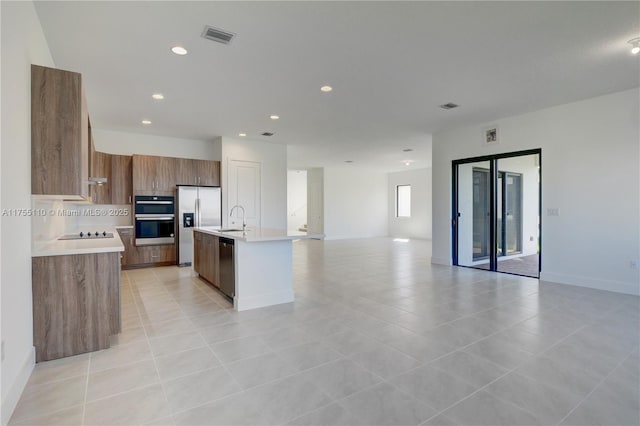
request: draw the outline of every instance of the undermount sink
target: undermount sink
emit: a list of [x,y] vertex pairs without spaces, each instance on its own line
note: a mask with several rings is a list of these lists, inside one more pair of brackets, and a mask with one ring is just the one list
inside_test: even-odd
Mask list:
[[229,232],[244,231],[241,229],[229,228],[227,229],[220,229],[217,231],[222,232]]

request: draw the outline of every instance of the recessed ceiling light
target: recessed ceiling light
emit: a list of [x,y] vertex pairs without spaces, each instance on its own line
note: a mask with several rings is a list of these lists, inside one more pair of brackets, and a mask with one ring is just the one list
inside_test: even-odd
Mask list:
[[280,117],[277,115],[270,115],[270,119],[274,120],[278,120]]
[[185,55],[189,52],[184,47],[180,46],[175,46],[171,48],[171,50],[172,52],[177,55]]
[[248,135],[245,133],[239,133],[238,136],[242,137],[246,137]]
[[152,93],[152,98],[156,100],[162,100],[164,99],[164,95],[160,93],[154,93],[153,95]]
[[326,85],[324,86],[322,86],[320,90],[323,92],[330,92],[334,89],[330,86]]
[[146,120],[142,120],[141,123],[145,125],[149,125],[153,123],[149,120],[145,119]]
[[640,53],[640,37],[639,37],[628,41],[628,43],[632,45],[631,53],[635,55],[638,55],[636,54]]

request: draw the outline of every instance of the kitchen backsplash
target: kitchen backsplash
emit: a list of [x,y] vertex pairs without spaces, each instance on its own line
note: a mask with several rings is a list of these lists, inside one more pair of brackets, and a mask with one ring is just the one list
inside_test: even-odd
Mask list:
[[45,200],[32,198],[32,237],[34,242],[53,239],[63,234],[79,231],[100,231],[113,228],[114,226],[133,225],[131,205],[99,205],[87,203],[69,202],[58,200]]

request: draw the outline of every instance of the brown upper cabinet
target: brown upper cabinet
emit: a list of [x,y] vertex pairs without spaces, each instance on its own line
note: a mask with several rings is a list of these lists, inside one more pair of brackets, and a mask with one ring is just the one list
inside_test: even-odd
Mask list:
[[149,195],[172,195],[175,190],[176,180],[176,158],[141,155],[133,155],[132,165],[133,167],[133,189],[136,194]]
[[[53,196],[65,199],[89,199],[97,204],[131,204],[134,193],[144,195],[173,195],[177,184],[220,186],[220,161],[213,161],[142,155],[114,155],[96,151],[91,134],[91,130],[83,88],[81,74],[32,64],[31,70],[32,184],[32,194]],[[89,177],[107,177],[107,183],[102,185],[89,185]]]
[[31,155],[32,167],[32,194],[60,196],[71,199],[86,199],[89,195],[88,183],[89,171],[89,133],[88,114],[80,74],[36,65],[31,65],[31,119],[32,151]]
[[96,204],[132,204],[132,157],[124,155],[116,155],[95,151],[91,159],[91,177],[103,177],[107,178],[107,183],[100,185],[91,185],[91,201]]
[[111,193],[111,204],[132,204],[132,156],[124,155],[111,155],[111,175],[110,179]]
[[220,186],[220,161],[214,161],[191,159],[185,159],[181,158],[177,160],[177,184],[188,185]]
[[93,203],[100,204],[112,204],[112,159],[113,155],[96,151],[95,151],[91,159],[91,177],[107,178],[107,182],[104,184],[90,186],[91,200]]

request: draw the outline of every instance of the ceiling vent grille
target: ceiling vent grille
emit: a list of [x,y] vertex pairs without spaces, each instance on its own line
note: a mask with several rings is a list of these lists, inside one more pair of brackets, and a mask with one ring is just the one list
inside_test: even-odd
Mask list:
[[206,26],[202,34],[202,37],[214,41],[225,44],[229,44],[235,35],[235,34],[215,28],[210,26]]
[[450,102],[442,105],[440,105],[440,108],[447,110],[453,109],[458,107],[460,105],[458,105],[454,103]]
[[265,132],[260,135],[265,136],[269,137],[274,135],[274,133],[270,132]]

